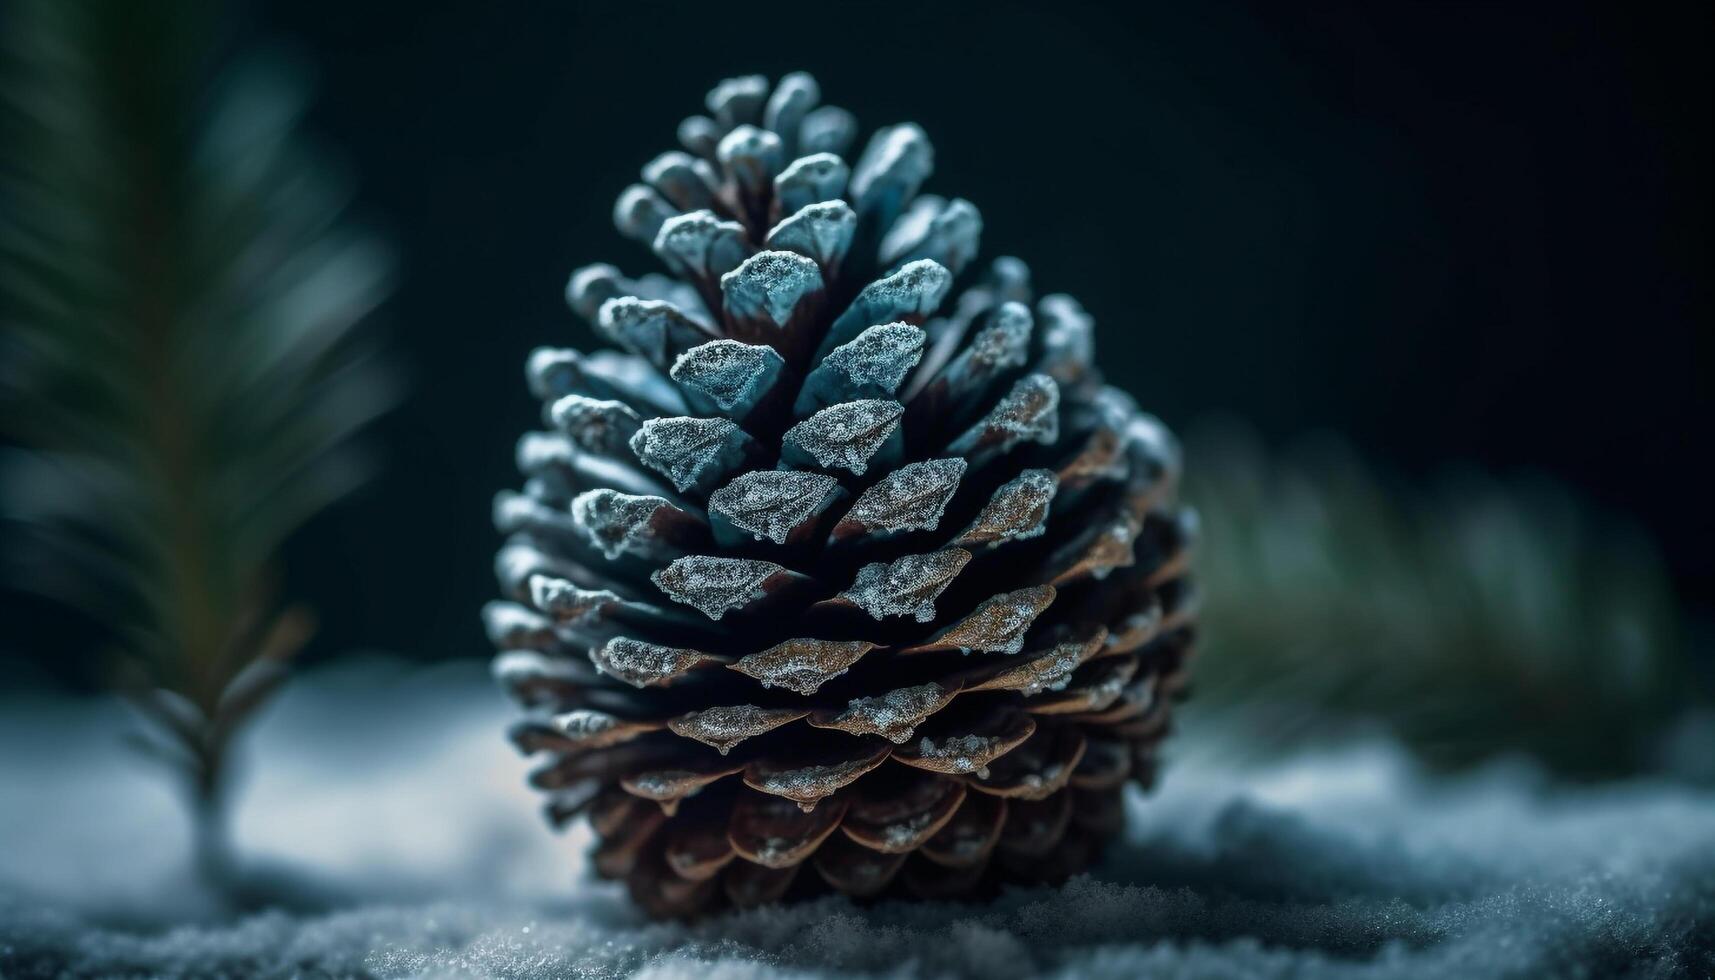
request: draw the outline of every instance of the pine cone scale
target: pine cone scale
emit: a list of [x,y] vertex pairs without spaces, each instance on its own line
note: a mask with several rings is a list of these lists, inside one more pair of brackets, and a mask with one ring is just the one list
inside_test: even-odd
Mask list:
[[505,599],[484,611],[500,680],[530,712],[511,732],[520,750],[547,758],[532,776],[557,824],[587,814],[596,835],[596,873],[624,880],[654,914],[683,915],[832,889],[860,898],[900,889],[932,896],[981,893],[1009,880],[1055,880],[1084,865],[1123,821],[1122,786],[1151,778],[1172,695],[1183,688],[1196,607],[1187,572],[1195,521],[1172,504],[1179,460],[1171,435],[1095,372],[1088,315],[1063,295],[1033,301],[1025,267],[1014,258],[967,277],[982,225],[970,202],[916,195],[934,160],[926,136],[912,124],[882,129],[849,169],[841,157],[856,130],[848,113],[823,106],[809,76],[791,74],[772,90],[759,77],[726,81],[680,132],[687,151],[662,154],[620,198],[615,221],[676,275],[627,278],[611,265],[579,269],[567,287],[568,303],[619,351],[536,351],[526,373],[552,430],[526,434],[517,452],[525,490],[496,498],[495,523],[509,538],[495,565]]

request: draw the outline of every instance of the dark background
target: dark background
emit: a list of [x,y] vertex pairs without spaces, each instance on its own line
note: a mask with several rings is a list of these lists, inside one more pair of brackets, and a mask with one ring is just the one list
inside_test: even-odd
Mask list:
[[1025,257],[1041,290],[1073,292],[1097,317],[1105,370],[1176,428],[1219,410],[1244,416],[1272,443],[1328,428],[1404,479],[1427,479],[1452,460],[1550,474],[1649,529],[1664,549],[1687,607],[1706,616],[1715,593],[1710,470],[1711,5],[1167,4],[1137,12],[1115,4],[498,4],[276,0],[240,6],[239,50],[284,42],[317,76],[311,127],[357,179],[358,213],[396,243],[403,276],[383,320],[415,384],[412,398],[377,432],[389,469],[363,496],[319,518],[291,547],[288,584],[324,616],[312,657],[368,646],[424,656],[487,655],[475,608],[493,592],[488,498],[512,483],[512,443],[537,413],[522,384],[521,362],[536,344],[587,346],[592,338],[561,301],[564,278],[577,265],[608,259],[632,274],[651,268],[650,256],[611,229],[611,202],[720,77],[807,69],[868,127],[911,118],[924,125],[938,151],[930,191],[972,199],[985,216],[984,252]]

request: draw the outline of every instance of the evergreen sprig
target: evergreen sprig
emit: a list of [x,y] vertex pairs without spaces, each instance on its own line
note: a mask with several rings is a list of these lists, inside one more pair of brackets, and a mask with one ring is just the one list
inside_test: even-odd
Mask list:
[[369,469],[351,437],[392,403],[397,388],[359,324],[385,294],[389,262],[373,240],[342,225],[348,191],[293,135],[304,103],[294,74],[275,64],[222,70],[217,23],[201,4],[108,3],[101,0],[21,0],[8,12],[0,258],[7,366],[0,380],[6,436],[20,447],[4,459],[4,515],[15,534],[7,550],[15,584],[64,602],[106,627],[117,684],[150,723],[136,743],[186,775],[200,814],[206,870],[219,871],[222,772],[233,733],[276,688],[314,625],[304,606],[281,602],[275,575],[281,543],[303,522],[357,486]]
[[1204,518],[1197,566],[1206,586],[1205,636],[1188,713],[1218,731],[1241,733],[1233,744],[1278,746],[1360,725],[1392,729],[1431,762],[1456,766],[1515,750],[1534,754],[1568,775],[1621,774],[1648,765],[1668,722],[1693,701],[1679,609],[1660,558],[1642,534],[1606,518],[1563,486],[1545,478],[1500,479],[1472,471],[1451,475],[1431,491],[1400,488],[1379,477],[1341,441],[1324,437],[1279,453],[1265,452],[1243,429],[1225,425],[1194,432],[1188,443],[1186,495]]

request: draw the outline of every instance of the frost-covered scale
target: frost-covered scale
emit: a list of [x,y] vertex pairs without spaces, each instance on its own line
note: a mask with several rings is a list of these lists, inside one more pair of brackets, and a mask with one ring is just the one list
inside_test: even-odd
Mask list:
[[1086,865],[1119,823],[1121,786],[1153,779],[1156,750],[1192,649],[1195,596],[1186,567],[1196,523],[1174,500],[1180,459],[1168,430],[1097,374],[1092,320],[1070,296],[1034,297],[1025,264],[1009,256],[978,266],[982,216],[970,201],[918,193],[934,166],[928,138],[912,123],[882,128],[855,155],[856,120],[820,102],[815,80],[793,73],[771,88],[760,76],[727,80],[708,95],[708,112],[679,126],[682,147],[651,160],[614,209],[620,231],[654,253],[669,274],[628,275],[603,263],[574,272],[566,301],[614,350],[538,349],[526,363],[548,427],[519,441],[524,490],[497,498],[494,519],[508,539],[495,564],[505,598],[485,610],[500,681],[528,708],[513,740],[546,760],[533,776],[556,823],[587,814],[598,841],[593,863],[656,914],[685,915],[835,890],[851,894],[980,895],[1007,881],[1057,880]]

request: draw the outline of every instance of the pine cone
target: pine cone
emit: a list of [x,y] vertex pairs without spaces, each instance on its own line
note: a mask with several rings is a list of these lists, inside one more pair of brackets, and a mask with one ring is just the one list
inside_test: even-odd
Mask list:
[[1123,821],[1123,783],[1149,784],[1193,642],[1194,594],[1185,571],[1195,518],[1173,504],[1179,461],[1173,437],[1093,368],[1092,319],[1064,294],[1033,300],[1024,263],[1008,257],[972,273],[982,221],[969,201],[916,194],[932,167],[931,145],[912,123],[880,129],[849,168],[854,117],[819,101],[815,80],[793,73],[771,91],[760,76],[723,81],[678,132],[686,151],[659,155],[618,201],[619,230],[650,247],[674,275],[629,279],[607,264],[578,270],[567,287],[568,303],[621,351],[536,350],[526,373],[552,431],[525,434],[517,451],[526,489],[497,498],[496,525],[509,537],[496,562],[505,600],[485,610],[499,681],[529,709],[511,735],[521,749],[547,758],[532,776],[556,825],[586,813],[597,836],[593,865],[656,915],[686,915],[825,892],[972,897],[1006,882],[1056,881],[1086,866]]

